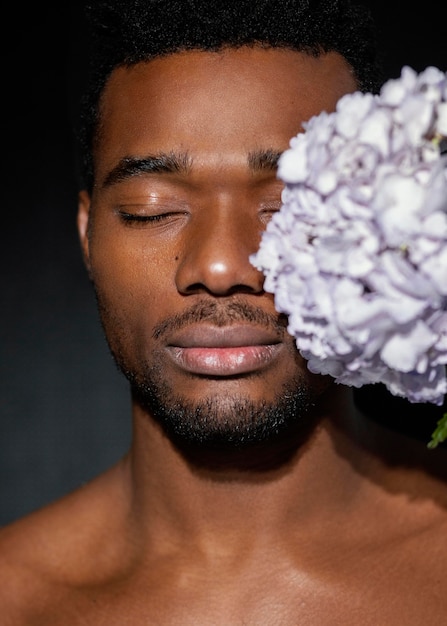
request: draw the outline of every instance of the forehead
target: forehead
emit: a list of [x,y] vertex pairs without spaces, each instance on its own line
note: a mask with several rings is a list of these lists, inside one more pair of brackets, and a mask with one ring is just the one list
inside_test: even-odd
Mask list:
[[243,47],[215,52],[195,51],[180,52],[129,67],[120,67],[113,72],[105,88],[101,103],[101,135],[95,155],[97,176],[101,178],[114,163],[125,156],[140,155],[159,152],[187,152],[195,158],[224,160],[226,155],[245,154],[257,149],[268,148],[284,150],[292,136],[301,130],[301,123],[322,110],[333,110],[338,99],[344,94],[357,88],[351,69],[344,59],[335,52],[316,57],[287,49],[268,49]]

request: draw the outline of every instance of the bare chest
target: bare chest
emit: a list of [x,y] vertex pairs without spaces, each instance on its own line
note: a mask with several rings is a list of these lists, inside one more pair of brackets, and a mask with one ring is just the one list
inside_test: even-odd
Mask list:
[[26,625],[109,626],[202,626],[359,626],[372,626],[398,624],[405,626],[440,626],[447,612],[446,576],[442,573],[439,561],[432,554],[417,563],[416,557],[395,548],[387,551],[342,556],[337,564],[329,556],[326,566],[308,563],[306,568],[291,567],[289,563],[265,562],[245,572],[230,571],[216,567],[200,569],[186,562],[182,571],[171,569],[162,563],[153,572],[82,589],[68,589],[52,598],[57,602],[41,614],[43,621],[23,621]]

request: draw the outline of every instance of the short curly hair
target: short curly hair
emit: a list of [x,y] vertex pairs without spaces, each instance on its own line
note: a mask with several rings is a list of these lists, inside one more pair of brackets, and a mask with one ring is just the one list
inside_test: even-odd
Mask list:
[[83,100],[80,119],[81,177],[83,186],[91,191],[94,179],[93,158],[92,153],[99,122],[99,104],[102,91],[113,69],[120,66],[129,66],[158,57],[186,50],[216,51],[227,47],[256,46],[294,49],[315,56],[334,50],[344,57],[352,68],[360,91],[377,92],[382,80],[381,67],[378,54],[375,27],[370,13],[365,7],[346,0],[105,0],[85,5],[91,38],[89,83]]

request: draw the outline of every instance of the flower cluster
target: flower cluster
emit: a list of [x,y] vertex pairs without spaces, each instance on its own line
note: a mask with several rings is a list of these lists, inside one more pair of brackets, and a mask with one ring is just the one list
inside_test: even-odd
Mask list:
[[447,134],[447,74],[434,67],[429,67],[419,74],[405,66],[399,78],[387,81],[378,95],[357,92],[341,97],[334,112],[317,115],[304,125],[304,132],[291,139],[290,146],[279,159],[278,176],[285,184],[280,211],[274,215],[263,235],[259,249],[250,259],[253,265],[265,273],[265,290],[274,294],[276,310],[288,315],[289,330],[312,372],[332,375],[337,382],[356,387],[381,381],[394,394],[415,402],[429,402],[441,405],[447,390],[447,157],[443,155]]

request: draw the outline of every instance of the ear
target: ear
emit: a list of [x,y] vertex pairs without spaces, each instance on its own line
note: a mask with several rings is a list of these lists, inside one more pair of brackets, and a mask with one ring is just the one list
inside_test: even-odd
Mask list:
[[90,276],[91,269],[89,247],[89,230],[91,215],[91,200],[90,196],[86,190],[79,191],[78,201],[77,226],[84,262]]

